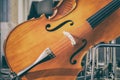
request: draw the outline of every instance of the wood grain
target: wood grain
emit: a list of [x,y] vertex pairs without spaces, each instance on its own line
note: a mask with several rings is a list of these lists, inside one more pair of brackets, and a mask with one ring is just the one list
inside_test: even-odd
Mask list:
[[[59,19],[55,20],[51,18],[52,19],[46,19],[44,15],[41,18],[30,20],[19,25],[10,33],[7,39],[5,48],[6,58],[8,63],[12,70],[13,71],[17,73],[32,64],[38,57],[46,48],[50,48],[56,56],[55,58],[47,62],[41,64],[35,67],[27,74],[23,77],[23,80],[75,80],[78,73],[78,72],[82,70],[82,66],[80,64],[87,50],[96,44],[100,42],[107,42],[113,39],[114,39],[120,35],[120,28],[119,30],[120,25],[119,20],[120,22],[120,11],[119,9],[115,12],[103,22],[95,29],[93,30],[90,26],[86,21],[86,19],[102,8],[104,6],[110,2],[112,0],[92,0],[87,2],[84,0],[76,0],[76,5],[77,5],[75,9],[65,16]],[[82,43],[81,40],[83,39],[87,39],[87,43],[86,47],[73,59],[76,59],[78,63],[74,65],[70,64],[69,60],[71,56],[77,49],[81,47]],[[44,27],[48,24],[51,24],[51,29],[67,20],[71,20],[74,22],[74,26],[70,26],[70,23],[65,24],[63,27],[55,31],[51,32],[47,31]],[[67,31],[71,33],[75,38],[77,42],[77,46],[72,46],[69,39],[63,35],[63,31]]]

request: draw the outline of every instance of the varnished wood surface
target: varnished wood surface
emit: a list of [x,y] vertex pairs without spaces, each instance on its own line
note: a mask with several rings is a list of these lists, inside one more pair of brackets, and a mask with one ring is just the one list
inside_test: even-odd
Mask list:
[[75,9],[77,5],[76,4],[76,0],[60,0],[60,1],[57,6],[53,9],[54,13],[53,16],[50,17],[50,19],[55,20],[59,19],[65,16],[71,12]]
[[[46,19],[44,15],[40,18],[31,20],[19,25],[10,33],[6,42],[5,50],[6,56],[8,63],[12,70],[13,71],[17,73],[25,68],[34,62],[37,58],[45,49],[49,47],[54,53],[57,57],[49,61],[39,65],[32,69],[29,73],[24,76],[23,80],[75,80],[76,76],[77,76],[78,72],[82,70],[80,63],[87,50],[91,47],[100,42],[107,42],[113,39],[114,39],[120,35],[120,28],[119,30],[120,25],[119,20],[120,22],[120,11],[119,9],[115,12],[97,27],[96,29],[92,30],[90,26],[86,21],[86,19],[92,15],[100,9],[111,1],[112,0],[97,0],[99,1],[93,0],[87,2],[84,0],[76,0],[76,8],[70,13],[62,18],[58,19],[59,20],[49,19],[51,20]],[[79,55],[75,56],[75,58],[78,62],[78,63],[74,65],[70,64],[69,60],[71,55],[80,47],[81,47],[82,43],[81,40],[85,38],[88,42],[87,46],[81,51]],[[53,28],[61,23],[66,20],[73,20],[74,24],[72,27],[69,23],[68,23],[61,28],[53,32],[50,32],[46,31],[45,27],[48,23],[52,25],[51,29],[52,28]],[[78,44],[76,46],[72,46],[69,39],[63,35],[63,31],[67,31],[71,33],[75,36]]]

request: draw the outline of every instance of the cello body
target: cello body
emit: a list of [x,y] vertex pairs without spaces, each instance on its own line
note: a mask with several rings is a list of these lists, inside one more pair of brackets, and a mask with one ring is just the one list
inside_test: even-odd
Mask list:
[[[77,76],[77,75],[82,69],[81,63],[82,59],[86,53],[87,50],[93,46],[101,42],[107,42],[112,40],[116,38],[120,35],[120,28],[119,30],[120,25],[119,20],[120,22],[120,11],[119,9],[117,10],[94,29],[92,29],[90,25],[86,20],[89,17],[99,10],[104,6],[110,2],[112,1],[110,0],[92,0],[87,2],[84,0],[73,0],[75,5],[74,9],[73,9],[69,12],[70,13],[63,16],[65,17],[59,17],[58,18],[59,14],[58,12],[58,16],[55,16],[49,19],[47,19],[44,15],[37,19],[33,19],[23,23],[17,26],[9,35],[6,41],[5,48],[5,55],[8,63],[10,67],[13,72],[17,73],[21,71],[25,68],[32,64],[45,49],[48,48],[57,56],[51,60],[48,61],[41,64],[39,64],[29,71],[22,79],[25,80],[75,80]],[[72,34],[75,38],[76,42],[76,46],[72,45],[70,39],[64,35],[64,32],[68,32]],[[71,59],[71,55],[73,55],[81,46],[85,47],[80,51],[81,52]],[[74,59],[78,61],[74,65]]]

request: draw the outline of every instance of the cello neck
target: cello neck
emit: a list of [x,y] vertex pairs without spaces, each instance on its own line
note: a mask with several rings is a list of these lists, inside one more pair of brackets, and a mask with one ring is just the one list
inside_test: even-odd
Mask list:
[[103,8],[96,13],[92,16],[87,19],[87,20],[90,24],[93,29],[101,22],[107,17],[110,15],[116,10],[120,7],[120,0],[114,0],[111,2]]

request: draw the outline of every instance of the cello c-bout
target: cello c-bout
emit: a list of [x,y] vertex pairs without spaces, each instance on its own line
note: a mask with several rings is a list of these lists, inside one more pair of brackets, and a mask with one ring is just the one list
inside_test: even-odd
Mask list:
[[[93,0],[86,2],[84,1],[86,0],[76,0],[77,5],[75,9],[70,13],[62,18],[58,20],[47,20],[44,16],[39,19],[32,22],[32,20],[21,25],[17,26],[17,28],[12,31],[7,40],[5,49],[6,55],[6,57],[10,66],[12,70],[13,71],[17,73],[27,67],[34,62],[37,57],[47,48],[49,48],[55,56],[54,58],[48,61],[38,65],[29,71],[22,79],[25,80],[75,80],[77,76],[78,72],[82,70],[82,66],[80,65],[81,61],[85,54],[87,50],[96,44],[100,43],[101,42],[107,42],[113,39],[114,39],[120,35],[120,28],[119,30],[120,22],[119,24],[120,18],[120,10],[118,9],[120,6],[120,1],[116,0],[113,1],[109,0],[99,0],[97,1]],[[105,18],[102,16],[98,16],[98,15],[94,18],[91,17],[95,12],[97,12],[104,15],[102,12],[109,12],[107,13],[115,12],[113,13],[108,18],[108,14],[104,16],[107,17],[102,23],[96,22],[97,20],[101,22],[101,20],[99,17]],[[97,6],[102,4],[102,7],[106,5],[107,5],[107,9],[103,8],[101,12],[98,12],[99,11],[101,7]],[[91,6],[92,6],[91,10],[87,10],[83,10],[86,9]],[[81,11],[86,12],[90,12],[89,14],[87,13],[86,14],[81,12]],[[83,13],[86,17],[82,18]],[[113,11],[109,10],[108,9],[108,8],[111,9],[112,7]],[[79,22],[80,19],[83,19],[83,21]],[[82,10],[84,4],[85,8],[83,9]],[[12,58],[15,57],[13,62]],[[74,28],[70,28],[68,27],[73,27],[74,25]],[[93,26],[93,22],[96,24],[94,25]],[[89,5],[86,4],[90,3],[89,4]],[[42,21],[41,22],[41,23],[38,22]],[[94,4],[92,3],[95,2]],[[15,42],[13,41],[16,40]]]

